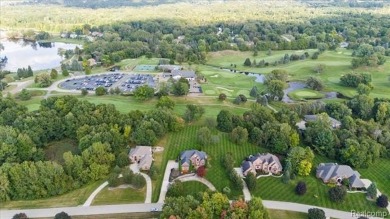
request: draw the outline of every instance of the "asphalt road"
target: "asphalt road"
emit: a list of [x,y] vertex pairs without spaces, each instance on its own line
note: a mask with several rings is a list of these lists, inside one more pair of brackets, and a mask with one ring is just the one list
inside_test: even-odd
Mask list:
[[15,214],[23,212],[30,218],[35,218],[54,217],[58,213],[63,211],[70,215],[93,215],[110,214],[125,213],[146,212],[150,212],[152,208],[156,208],[161,211],[163,204],[157,203],[149,204],[142,203],[138,204],[133,204],[113,205],[93,206],[83,207],[85,206],[73,207],[54,208],[38,209],[11,210],[0,210],[0,219],[11,219]]

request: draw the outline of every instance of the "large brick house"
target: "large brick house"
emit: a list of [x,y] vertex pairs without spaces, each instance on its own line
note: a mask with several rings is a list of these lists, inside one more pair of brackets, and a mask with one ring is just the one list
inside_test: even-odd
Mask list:
[[207,155],[205,152],[196,150],[188,150],[181,152],[179,158],[179,163],[180,169],[182,174],[185,174],[191,171],[191,168],[189,167],[193,167],[196,171],[200,166],[205,166],[207,161]]
[[351,188],[360,189],[358,188],[363,188],[365,187],[364,183],[360,180],[360,176],[359,172],[353,170],[350,166],[346,165],[339,165],[336,163],[320,163],[316,171],[316,177],[321,179],[325,183],[332,183],[341,184],[343,179],[348,179]]
[[243,161],[241,168],[244,176],[251,172],[256,175],[258,171],[259,172],[276,174],[280,174],[282,170],[282,166],[278,158],[274,155],[269,153],[263,154],[258,154],[254,155],[250,155],[247,159]]

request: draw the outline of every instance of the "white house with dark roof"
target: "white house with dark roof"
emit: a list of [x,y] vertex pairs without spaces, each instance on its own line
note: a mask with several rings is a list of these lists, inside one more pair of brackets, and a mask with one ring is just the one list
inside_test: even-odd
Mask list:
[[182,175],[183,174],[189,173],[191,165],[195,170],[197,169],[201,166],[205,166],[207,161],[207,155],[205,152],[196,150],[187,150],[182,152],[181,151],[179,158],[179,164],[181,171]]
[[261,154],[259,153],[255,155],[251,155],[245,160],[244,160],[241,166],[242,170],[244,176],[251,172],[255,175],[259,172],[269,173],[276,174],[280,174],[282,170],[282,166],[279,160],[279,158],[272,154],[268,153]]
[[153,160],[152,151],[152,147],[150,146],[136,146],[136,147],[131,149],[129,155],[129,157],[132,163],[138,163],[138,166],[140,170],[149,170],[152,164]]
[[189,70],[173,70],[170,72],[163,73],[163,77],[171,77],[177,80],[181,78],[182,77],[188,80],[189,81],[195,80],[196,78],[196,76],[195,71]]
[[[299,121],[301,122],[296,123],[296,126],[301,130],[306,130],[306,123],[308,122],[312,122],[317,120],[318,119],[318,115],[305,115],[304,118],[304,120]],[[331,117],[329,117],[330,122],[333,129],[340,128],[340,127],[342,123],[339,121]]]
[[353,170],[350,166],[346,165],[339,165],[336,163],[320,163],[316,171],[316,177],[321,179],[325,183],[336,183],[340,184],[341,183],[343,179],[349,179],[350,187],[353,188],[363,188],[365,187],[364,183],[360,180],[360,176],[359,172]]

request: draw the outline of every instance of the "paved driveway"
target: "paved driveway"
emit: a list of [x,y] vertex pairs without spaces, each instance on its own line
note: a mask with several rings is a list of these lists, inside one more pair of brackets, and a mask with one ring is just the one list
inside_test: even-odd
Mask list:
[[169,180],[169,178],[171,171],[172,168],[177,168],[179,167],[177,162],[173,160],[169,160],[167,163],[164,175],[163,181],[161,187],[160,195],[159,198],[158,203],[164,203],[165,198],[168,187],[170,183]]
[[140,174],[145,178],[146,182],[146,194],[145,203],[151,203],[152,195],[152,184],[151,179],[148,175],[143,173],[139,171],[138,165],[135,163],[130,165],[130,169],[135,173],[139,173]]

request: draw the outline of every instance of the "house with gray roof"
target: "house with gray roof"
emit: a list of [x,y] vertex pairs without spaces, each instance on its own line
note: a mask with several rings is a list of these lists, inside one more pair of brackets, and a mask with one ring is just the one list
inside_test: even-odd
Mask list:
[[282,170],[282,166],[279,160],[279,158],[272,154],[268,153],[261,154],[259,153],[255,155],[250,155],[249,157],[244,160],[241,166],[242,170],[244,176],[251,172],[255,175],[259,172],[276,174],[280,174]]
[[129,159],[130,159],[132,163],[137,163],[140,170],[149,170],[152,164],[153,160],[152,151],[152,147],[150,146],[136,146],[136,147],[131,149],[129,155]]
[[189,81],[195,80],[196,78],[196,76],[195,71],[189,70],[173,70],[170,72],[163,73],[163,77],[165,78],[167,77],[171,77],[175,79],[180,79],[181,76]]
[[[299,121],[301,122],[296,123],[296,126],[301,130],[306,130],[306,123],[308,122],[312,122],[317,120],[318,119],[318,115],[305,115],[304,118],[304,120]],[[339,128],[341,126],[341,122],[331,117],[329,117],[330,122],[333,129]]]
[[205,166],[207,161],[207,155],[205,152],[196,150],[187,150],[182,152],[181,151],[179,158],[179,166],[182,174],[186,174],[186,173],[190,172],[190,167],[192,167],[196,170],[201,166]]
[[360,176],[359,172],[353,170],[350,166],[346,165],[339,165],[336,163],[320,163],[316,171],[316,177],[322,179],[324,183],[334,183],[341,184],[343,179],[348,179],[350,184],[350,188],[363,188],[365,187],[364,183],[360,180]]

